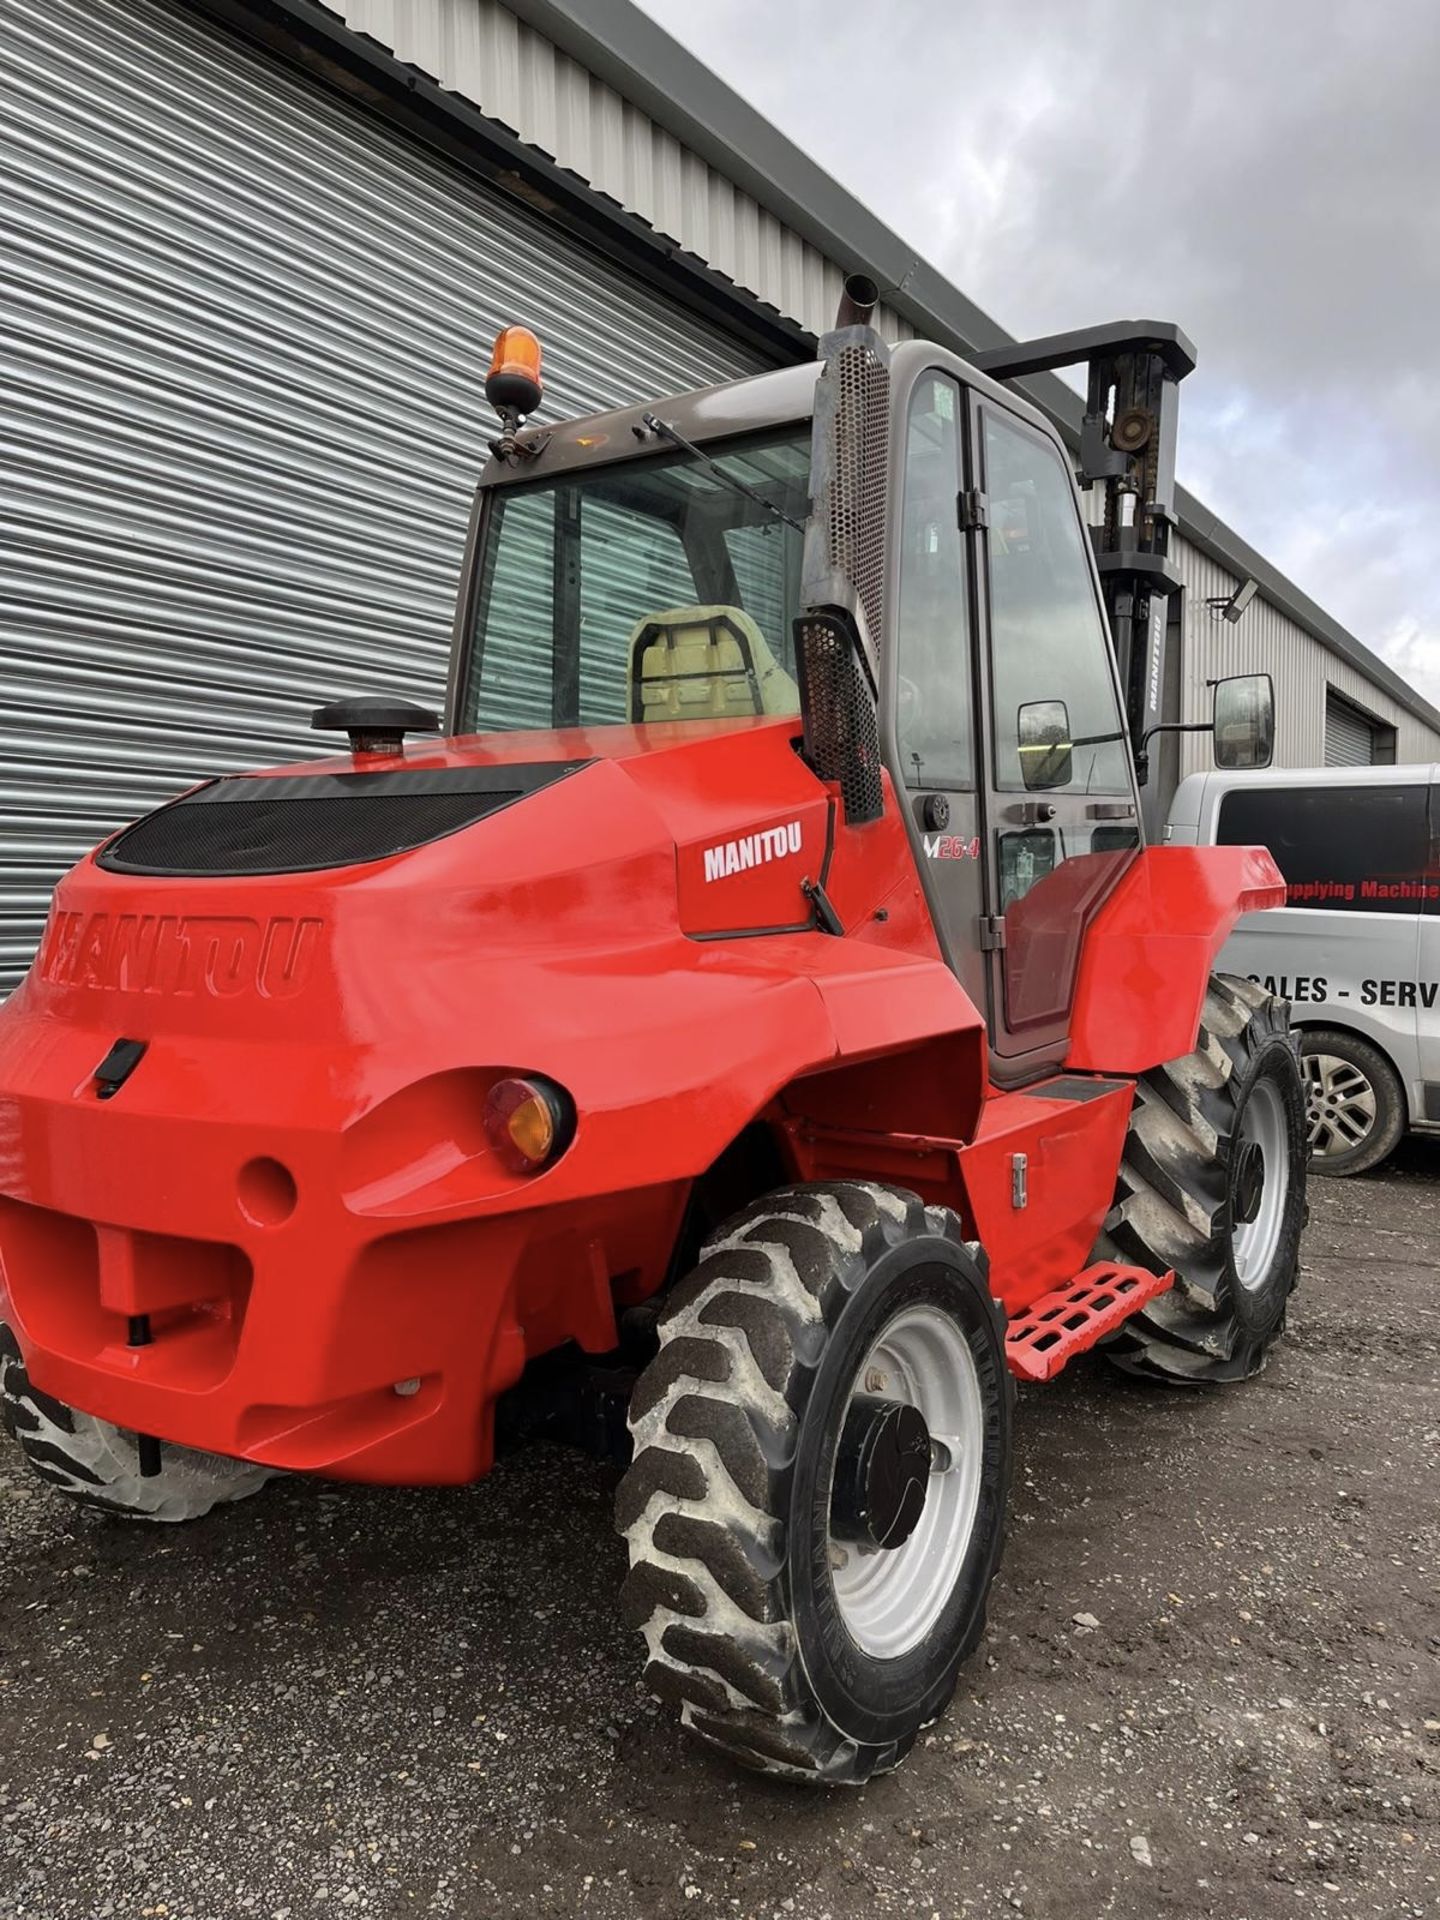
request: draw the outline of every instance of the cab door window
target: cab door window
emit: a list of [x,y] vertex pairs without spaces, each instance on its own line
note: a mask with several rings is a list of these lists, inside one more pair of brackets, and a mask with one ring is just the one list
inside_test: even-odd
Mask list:
[[1047,791],[1127,795],[1131,789],[1129,762],[1110,664],[1109,644],[1095,592],[1070,478],[1050,443],[988,410],[983,413],[986,480],[990,524],[988,541],[996,786],[1003,791],[1026,790],[1020,735],[1022,708],[1042,702],[1063,704],[1072,744],[1067,778],[1046,782]]
[[994,834],[993,902],[1004,924],[992,1025],[998,1051],[1019,1054],[1063,1043],[1086,926],[1139,846],[1138,811],[1110,647],[1070,476],[1054,444],[1022,423],[983,405],[978,409],[978,432],[989,525],[984,537],[987,565],[988,660],[993,744],[990,784]]
[[908,406],[898,519],[900,553],[895,618],[893,723],[887,741],[892,773],[907,813],[915,855],[941,944],[969,996],[982,1005],[987,988],[987,967],[975,934],[985,903],[974,717],[971,571],[957,506],[964,483],[967,396],[951,375],[932,369],[917,377]]
[[896,736],[902,780],[911,791],[967,789],[974,783],[970,632],[964,554],[956,506],[962,485],[962,424],[959,391],[953,379],[934,372],[918,380],[909,408],[901,525],[900,585],[897,624]]

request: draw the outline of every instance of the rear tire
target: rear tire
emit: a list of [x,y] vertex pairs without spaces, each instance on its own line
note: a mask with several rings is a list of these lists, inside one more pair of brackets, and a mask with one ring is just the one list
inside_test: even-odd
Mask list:
[[1284,1326],[1287,1303],[1298,1277],[1300,1235],[1305,1223],[1306,1126],[1296,1043],[1290,1032],[1288,1006],[1247,980],[1214,975],[1207,993],[1195,1052],[1143,1076],[1137,1084],[1116,1199],[1095,1256],[1176,1274],[1175,1285],[1130,1319],[1105,1348],[1110,1359],[1130,1373],[1182,1386],[1242,1381],[1259,1371]]
[[[629,1414],[635,1456],[617,1494],[617,1523],[631,1554],[621,1611],[648,1643],[647,1682],[695,1735],[750,1768],[806,1782],[858,1784],[895,1766],[951,1697],[959,1667],[982,1633],[987,1592],[999,1558],[1010,1469],[1013,1387],[1004,1362],[1002,1317],[987,1288],[980,1249],[964,1243],[955,1216],[886,1186],[839,1183],[782,1189],[740,1212],[707,1243],[696,1271],[669,1298],[659,1323],[660,1351],[637,1382]],[[891,1417],[909,1436],[891,1458],[911,1477],[891,1510],[868,1478],[863,1521],[847,1496],[865,1447]]]
[[0,1417],[38,1479],[82,1504],[133,1520],[170,1524],[200,1517],[218,1504],[247,1497],[273,1476],[273,1470],[247,1462],[166,1445],[162,1447],[159,1474],[142,1475],[137,1437],[111,1424],[65,1405],[32,1384],[18,1344],[9,1328],[0,1324]]
[[1343,1177],[1372,1170],[1388,1158],[1403,1137],[1406,1124],[1406,1099],[1399,1077],[1379,1049],[1352,1033],[1318,1028],[1304,1030],[1300,1036],[1302,1076],[1307,1098],[1307,1120],[1312,1172],[1326,1176]]

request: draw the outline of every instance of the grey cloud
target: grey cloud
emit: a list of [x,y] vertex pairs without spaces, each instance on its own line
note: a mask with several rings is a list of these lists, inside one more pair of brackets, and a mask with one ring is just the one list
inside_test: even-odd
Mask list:
[[1433,530],[1440,518],[1440,11],[1427,0],[1385,0],[1361,7],[1288,0],[1208,0],[1163,8],[1039,0],[1020,8],[894,0],[879,8],[828,0],[790,0],[777,39],[775,0],[644,0],[653,14],[1012,331],[1029,334],[1139,312],[1178,319],[1198,342],[1202,364],[1185,391],[1181,472],[1240,531],[1431,696],[1440,699],[1440,581]]

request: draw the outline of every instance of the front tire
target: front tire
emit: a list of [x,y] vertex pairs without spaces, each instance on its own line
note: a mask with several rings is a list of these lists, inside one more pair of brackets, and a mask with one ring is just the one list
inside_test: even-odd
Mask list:
[[1173,1384],[1200,1385],[1242,1381],[1259,1371],[1284,1326],[1287,1302],[1298,1278],[1300,1236],[1305,1223],[1306,1122],[1296,1043],[1289,1027],[1288,1006],[1245,979],[1216,975],[1209,983],[1195,1052],[1146,1074],[1138,1081],[1114,1207],[1094,1256],[1176,1273],[1175,1285],[1126,1322],[1105,1351],[1125,1371]]
[[0,1421],[18,1444],[32,1472],[50,1487],[83,1504],[127,1519],[168,1524],[198,1518],[218,1504],[245,1498],[273,1477],[273,1471],[247,1462],[166,1445],[161,1451],[160,1472],[147,1476],[141,1472],[140,1449],[135,1435],[60,1402],[31,1383],[21,1351],[10,1328],[0,1324]]
[[708,1241],[697,1269],[669,1298],[659,1324],[661,1350],[637,1382],[629,1415],[635,1456],[617,1494],[617,1522],[631,1553],[621,1610],[648,1643],[647,1682],[696,1735],[751,1768],[803,1781],[857,1784],[900,1763],[921,1728],[941,1714],[983,1626],[986,1595],[999,1558],[1010,1470],[1013,1387],[1004,1363],[1003,1326],[978,1247],[964,1243],[955,1217],[900,1191],[864,1183],[785,1188],[746,1208]]

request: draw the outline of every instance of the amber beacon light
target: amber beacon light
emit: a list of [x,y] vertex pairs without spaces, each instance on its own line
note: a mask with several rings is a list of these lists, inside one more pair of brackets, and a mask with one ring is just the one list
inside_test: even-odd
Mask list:
[[486,397],[503,419],[507,416],[527,417],[537,409],[543,396],[541,346],[535,334],[522,326],[510,326],[497,334],[485,386]]

